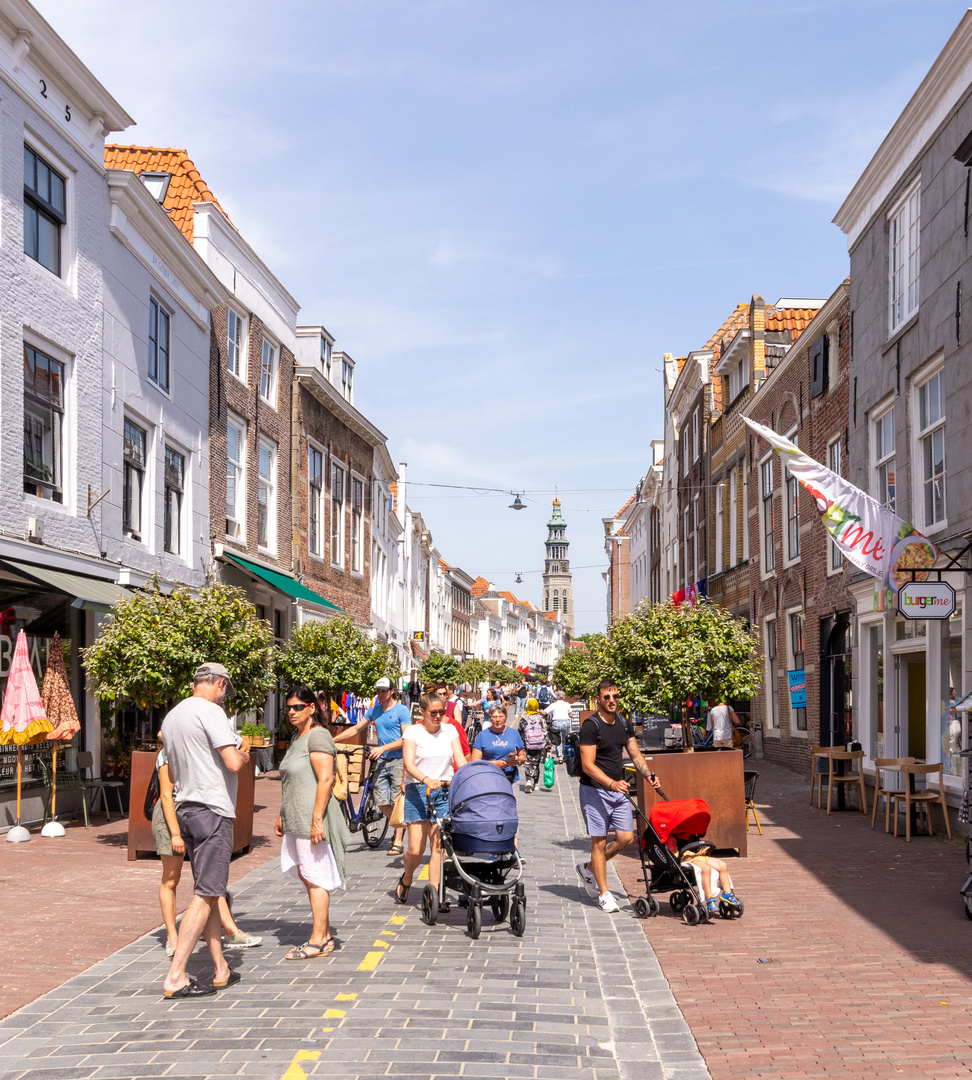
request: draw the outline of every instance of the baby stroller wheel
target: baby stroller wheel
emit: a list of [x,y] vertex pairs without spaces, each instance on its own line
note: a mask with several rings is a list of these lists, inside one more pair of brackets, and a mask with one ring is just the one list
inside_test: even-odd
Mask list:
[[525,923],[526,903],[523,898],[517,898],[513,903],[510,912],[510,925],[513,935],[521,938],[525,930]]
[[660,911],[660,903],[653,897],[648,897],[649,917],[654,917],[658,915]]
[[510,899],[508,895],[500,895],[492,898],[490,902],[493,916],[496,922],[503,922],[508,918],[510,910]]
[[475,940],[480,936],[482,921],[482,912],[481,905],[471,900],[467,914],[467,930],[471,938]]
[[682,911],[682,916],[683,920],[687,925],[692,926],[698,925],[701,919],[700,909],[694,904],[687,904]]
[[731,905],[723,901],[719,901],[719,910],[720,916],[724,919],[729,919],[733,918],[733,910]]
[[684,893],[674,892],[669,896],[669,903],[674,913],[679,913],[684,909],[685,905]]
[[431,926],[436,924],[439,911],[439,901],[438,892],[434,886],[429,884],[424,887],[421,901],[422,919],[426,924]]
[[634,901],[634,911],[636,916],[640,919],[644,919],[649,917],[651,913],[649,903],[647,899],[640,897]]
[[742,901],[738,901],[734,907],[733,905],[732,916],[735,918],[739,918],[743,915],[744,911],[744,905]]

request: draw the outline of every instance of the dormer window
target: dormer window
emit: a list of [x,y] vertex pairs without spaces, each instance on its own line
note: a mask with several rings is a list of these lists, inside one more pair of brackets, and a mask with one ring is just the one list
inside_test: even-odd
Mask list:
[[162,204],[166,196],[171,179],[171,174],[167,173],[151,173],[143,172],[140,176],[140,178],[149,191],[158,202]]
[[353,382],[353,365],[346,360],[342,361],[342,390],[346,399],[350,402],[352,398]]
[[326,379],[330,380],[331,370],[331,344],[328,339],[322,336],[321,340],[320,361],[320,369]]

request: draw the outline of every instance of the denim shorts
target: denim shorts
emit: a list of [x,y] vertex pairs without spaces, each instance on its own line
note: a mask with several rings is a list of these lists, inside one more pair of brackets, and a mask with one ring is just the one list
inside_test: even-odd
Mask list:
[[[424,783],[407,783],[406,787],[404,813],[405,824],[430,820],[426,794],[427,788]],[[447,787],[442,787],[431,792],[431,798],[437,814],[440,818],[447,813],[449,805]]]
[[579,800],[589,835],[593,837],[605,837],[610,829],[623,832],[633,832],[634,828],[633,812],[629,798],[624,793],[607,790],[589,785],[580,785]]
[[389,759],[387,755],[378,759],[374,766],[371,775],[371,783],[376,795],[379,806],[393,804],[400,793],[400,789],[403,776],[403,761],[402,757]]

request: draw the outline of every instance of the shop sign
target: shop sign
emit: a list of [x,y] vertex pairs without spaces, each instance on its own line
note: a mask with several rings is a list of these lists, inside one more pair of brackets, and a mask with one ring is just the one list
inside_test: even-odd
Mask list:
[[804,669],[796,669],[788,671],[790,699],[791,708],[807,708],[806,693],[806,682]]
[[948,619],[956,610],[956,596],[953,588],[945,582],[916,582],[905,583],[898,591],[898,609],[901,615],[908,619],[916,620],[933,619],[939,620]]

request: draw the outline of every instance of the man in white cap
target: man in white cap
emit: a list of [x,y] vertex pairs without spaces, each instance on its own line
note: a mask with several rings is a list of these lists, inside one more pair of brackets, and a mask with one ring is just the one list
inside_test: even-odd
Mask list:
[[[179,703],[166,716],[162,725],[162,737],[173,782],[176,814],[194,878],[194,895],[182,918],[175,953],[163,986],[164,997],[172,999],[192,998],[208,995],[240,981],[240,974],[230,969],[223,954],[218,899],[226,896],[233,837],[238,773],[249,760],[249,752],[230,725],[221,703],[236,694],[227,668],[220,663],[201,664],[194,675],[192,696]],[[202,985],[186,974],[186,964],[201,934],[205,937],[215,967],[213,985]]]

